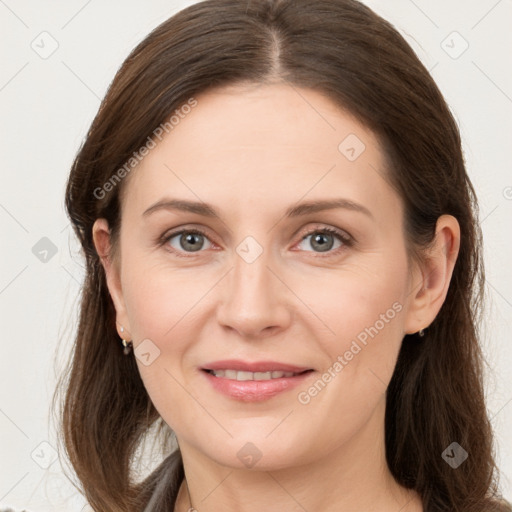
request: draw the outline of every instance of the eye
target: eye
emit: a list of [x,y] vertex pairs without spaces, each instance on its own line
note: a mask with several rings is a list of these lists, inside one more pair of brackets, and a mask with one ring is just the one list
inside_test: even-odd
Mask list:
[[[197,228],[191,228],[180,230],[172,233],[163,235],[160,241],[161,245],[169,244],[171,248],[171,252],[180,257],[189,257],[185,254],[193,255],[190,253],[200,253],[202,249],[212,248],[212,244],[205,232]],[[311,230],[302,235],[301,241],[299,245],[311,237],[310,246],[313,247],[313,251],[302,249],[308,252],[327,253],[326,256],[330,256],[339,252],[345,248],[353,245],[353,239],[348,235],[336,229],[327,227]],[[337,240],[338,246],[332,249]],[[205,246],[205,242],[210,245]]]
[[[351,246],[353,242],[349,236],[333,228],[323,228],[310,231],[305,234],[300,242],[302,243],[311,237],[309,244],[314,250],[305,252],[312,252],[329,253],[328,255],[336,254],[346,246],[347,247]],[[339,244],[333,251],[332,249],[337,240]]]
[[198,229],[185,229],[172,233],[163,237],[162,243],[169,243],[173,250],[173,252],[179,256],[183,256],[181,252],[200,252],[203,247],[204,249],[204,242],[207,241],[211,244],[205,233]]

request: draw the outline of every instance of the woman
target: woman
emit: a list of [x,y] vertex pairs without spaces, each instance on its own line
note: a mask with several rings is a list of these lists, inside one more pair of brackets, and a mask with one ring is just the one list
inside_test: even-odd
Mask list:
[[[87,259],[79,326],[62,410],[65,447],[90,505],[97,511],[307,510],[312,511],[365,510],[407,512],[511,510],[498,495],[490,423],[486,413],[482,383],[482,359],[477,336],[483,284],[482,250],[475,193],[464,167],[459,131],[436,85],[406,42],[389,23],[355,0],[207,1],[186,8],[155,29],[128,57],[114,79],[72,167],[66,191],[66,207]],[[142,481],[133,475],[133,462],[154,426],[163,432],[165,458]],[[170,432],[179,446],[171,451]]]

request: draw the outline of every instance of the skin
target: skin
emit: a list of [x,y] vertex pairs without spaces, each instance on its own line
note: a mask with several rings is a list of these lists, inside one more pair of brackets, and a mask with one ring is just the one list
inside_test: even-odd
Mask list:
[[[385,390],[391,378],[403,336],[429,326],[445,299],[459,247],[460,233],[456,218],[445,214],[438,219],[436,243],[421,266],[409,265],[404,241],[402,200],[386,181],[384,157],[377,138],[355,119],[315,90],[293,88],[285,84],[211,89],[197,97],[198,105],[154,148],[124,182],[119,258],[111,259],[108,223],[98,218],[93,229],[94,241],[106,272],[109,290],[116,309],[119,336],[133,340],[134,349],[147,338],[161,353],[147,366],[137,359],[141,377],[157,410],[176,434],[181,449],[192,504],[199,512],[280,510],[421,512],[420,496],[399,486],[389,473],[384,450]],[[262,402],[243,402],[229,398],[213,389],[198,368],[208,362],[227,358],[279,361],[315,369],[306,384]],[[298,393],[307,389],[348,350],[360,332],[372,325],[396,303],[400,309],[308,404],[299,403]],[[286,209],[302,201],[343,197],[365,206],[373,216],[346,209],[333,209],[294,218],[283,217]],[[209,218],[194,213],[162,209],[143,217],[143,212],[165,196],[213,204],[220,217]],[[208,235],[195,241],[201,249],[194,252],[179,235],[159,246],[158,238],[179,227],[202,228]],[[336,228],[356,240],[349,246],[327,233],[327,253],[307,234],[326,227]],[[253,236],[264,252],[250,264],[235,251],[247,236]],[[355,134],[365,145],[364,151],[352,162],[337,147],[350,134]],[[248,468],[236,453],[250,441],[262,456],[254,466]],[[186,511],[190,506],[186,487],[181,487],[175,510]]]

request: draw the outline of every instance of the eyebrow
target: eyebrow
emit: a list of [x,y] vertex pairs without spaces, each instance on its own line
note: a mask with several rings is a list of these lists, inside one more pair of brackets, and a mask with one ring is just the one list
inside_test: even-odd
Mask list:
[[[345,198],[333,198],[335,199],[320,200],[305,202],[289,207],[285,213],[285,217],[292,218],[339,208],[362,213],[374,220],[375,218],[368,208],[360,204]],[[157,211],[164,210],[175,210],[188,212],[211,218],[215,217],[220,218],[218,213],[213,206],[207,203],[179,199],[163,198],[148,208],[142,215],[145,217]]]

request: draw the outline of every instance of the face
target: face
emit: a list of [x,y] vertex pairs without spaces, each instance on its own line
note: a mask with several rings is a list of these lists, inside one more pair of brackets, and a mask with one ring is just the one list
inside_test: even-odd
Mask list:
[[[386,392],[404,333],[411,331],[409,302],[415,282],[409,271],[403,231],[403,207],[399,197],[386,181],[384,155],[375,136],[355,119],[318,92],[281,85],[219,88],[196,97],[197,105],[152,149],[128,178],[123,200],[117,289],[112,278],[108,281],[118,315],[117,320],[131,335],[141,377],[157,410],[176,434],[180,445],[223,465],[242,468],[252,456],[261,468],[279,468],[314,460],[349,445],[363,431],[382,434]],[[197,203],[205,210],[164,205],[176,200]],[[300,205],[329,201],[331,208]]]

